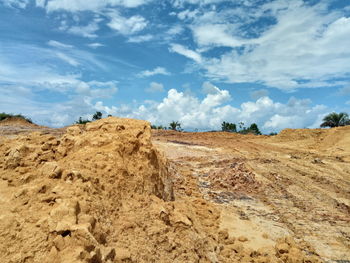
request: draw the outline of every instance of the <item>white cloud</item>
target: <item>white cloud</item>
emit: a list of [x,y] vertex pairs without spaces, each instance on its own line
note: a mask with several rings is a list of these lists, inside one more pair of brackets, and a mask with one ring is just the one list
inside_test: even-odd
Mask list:
[[[46,6],[47,12],[51,12],[59,10],[65,10],[70,12],[87,11],[91,11],[95,12],[107,7],[122,6],[120,7],[133,8],[145,4],[150,1],[146,0],[87,0],[73,0],[75,1],[67,0],[48,0]],[[43,6],[41,1],[41,6]]]
[[196,17],[196,16],[199,12],[199,11],[195,9],[196,10],[190,11],[191,10],[186,10],[182,11],[177,14],[178,18],[182,20],[188,19],[192,19]]
[[152,70],[148,70],[142,71],[138,74],[136,75],[139,77],[148,77],[156,75],[170,75],[170,71],[169,73],[165,68],[161,67],[157,67]]
[[96,49],[96,48],[105,46],[106,45],[96,42],[94,43],[87,44],[87,46],[89,46],[91,48]]
[[44,8],[46,3],[46,0],[36,0],[36,6],[39,7]]
[[310,100],[292,98],[285,104],[273,101],[268,97],[264,97],[260,98],[256,101],[250,101],[242,103],[238,109],[226,103],[230,101],[231,97],[229,91],[216,88],[216,93],[208,94],[202,100],[190,94],[177,91],[176,89],[169,90],[167,96],[160,102],[151,102],[145,103],[137,107],[130,105],[124,105],[120,108],[116,107],[113,108],[105,107],[105,109],[119,116],[144,119],[148,120],[155,124],[159,124],[166,125],[175,120],[180,122],[183,128],[205,130],[220,129],[222,121],[227,121],[236,123],[243,122],[247,126],[253,123],[257,123],[260,128],[265,132],[278,131],[285,128],[298,128],[302,127],[313,128],[318,127],[322,120],[324,114],[328,112],[328,108],[322,105],[311,106]]
[[10,7],[15,7],[23,9],[26,8],[30,1],[31,0],[1,0],[0,3],[3,3],[5,6]]
[[[197,62],[198,66],[206,71],[206,76],[214,80],[232,83],[253,82],[285,90],[292,90],[302,87],[313,87],[332,86],[334,78],[346,77],[349,73],[350,59],[350,18],[344,17],[340,11],[329,11],[324,2],[313,5],[307,5],[301,0],[292,1],[276,0],[260,6],[252,5],[248,3],[238,8],[230,8],[214,10],[210,9],[200,13],[192,21],[190,26],[194,40],[198,48],[196,49],[185,46],[172,46],[171,50],[190,58]],[[267,26],[257,28],[251,25],[247,30],[247,25],[255,23],[264,18],[275,19],[277,23]],[[206,56],[199,53],[215,47],[231,47],[230,51],[225,49],[215,53],[206,52]],[[204,1],[186,1],[193,3],[199,3]]]
[[66,52],[60,51],[58,52],[48,48],[43,48],[32,45],[28,45],[11,43],[0,46],[0,61],[3,61],[0,65],[0,82],[7,83],[10,85],[20,85],[30,87],[39,87],[45,89],[53,89],[57,91],[65,92],[67,88],[75,85],[80,77],[80,74],[65,73],[55,67],[51,67],[50,65],[56,65],[62,61],[68,63],[72,66],[76,66],[81,65],[88,69],[93,69],[97,68],[105,69],[105,66],[89,52],[74,49],[74,48],[66,50]]
[[47,42],[48,45],[56,48],[67,49],[73,48],[73,46],[71,45],[65,44],[58,41],[52,40],[51,40]]
[[149,87],[146,90],[145,88],[146,92],[154,93],[159,92],[164,92],[164,88],[163,84],[155,82],[151,82]]
[[179,25],[175,25],[171,27],[166,33],[167,35],[171,36],[175,36],[181,34],[184,30],[183,26]]
[[109,16],[111,20],[110,21],[107,25],[112,29],[123,35],[131,35],[136,33],[142,30],[147,26],[148,22],[142,16],[136,15],[132,16],[128,18],[122,16],[117,12],[111,12],[107,15]]
[[65,54],[60,52],[57,52],[55,53],[57,57],[66,62],[72,66],[76,67],[80,65],[79,61],[78,63],[74,58],[72,58],[69,56]]
[[205,5],[218,3],[227,1],[229,0],[173,0],[173,5],[178,8],[183,7],[187,2],[187,4],[198,5]]
[[96,38],[97,36],[96,31],[100,30],[99,29],[99,25],[98,24],[99,20],[95,20],[90,23],[90,24],[83,26],[72,26],[65,32],[76,35],[89,38]]
[[207,25],[201,25],[192,27],[193,35],[195,40],[199,46],[209,46],[213,45],[214,46],[237,47],[242,46],[243,44],[251,42],[247,40],[245,41],[235,38],[230,31],[230,25],[226,24],[209,24]]
[[202,62],[202,58],[200,54],[183,46],[184,45],[176,44],[171,44],[170,49],[171,52],[174,52],[184,56],[193,60],[198,63],[200,63]]
[[145,35],[133,36],[128,38],[128,42],[133,43],[138,43],[145,42],[149,41],[153,39],[153,36],[149,34],[147,34]]

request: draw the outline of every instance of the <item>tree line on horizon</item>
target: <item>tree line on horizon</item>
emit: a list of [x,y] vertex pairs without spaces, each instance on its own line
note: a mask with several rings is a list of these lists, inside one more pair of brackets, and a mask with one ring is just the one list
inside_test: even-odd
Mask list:
[[[350,125],[350,119],[348,114],[344,112],[337,113],[333,112],[326,115],[323,119],[323,121],[320,126],[322,128],[330,127],[331,128]],[[244,134],[253,134],[260,135],[261,133],[256,123],[252,123],[249,127],[245,127],[243,121],[238,123],[239,130],[235,123],[231,123],[224,121],[221,125],[221,130],[225,132],[234,132]],[[167,129],[177,131],[184,131],[181,127],[181,123],[178,121],[172,121],[168,127],[160,125],[159,126],[151,125],[151,129],[158,129],[165,130]],[[91,120],[80,117],[74,124],[85,124],[89,122],[101,119],[103,116],[102,112],[96,111],[93,115]],[[32,123],[31,119],[21,114],[11,114],[3,112],[0,115],[0,121],[10,118],[20,118]],[[269,135],[274,135],[277,133],[272,133]],[[113,115],[108,115],[109,117]]]

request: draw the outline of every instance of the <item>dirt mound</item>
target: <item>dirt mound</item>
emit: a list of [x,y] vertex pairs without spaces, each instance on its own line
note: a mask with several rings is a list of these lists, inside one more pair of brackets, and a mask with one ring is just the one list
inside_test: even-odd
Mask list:
[[244,247],[244,238],[235,239],[224,230],[219,229],[220,212],[214,205],[200,198],[185,197],[174,201],[171,175],[167,161],[155,150],[150,140],[151,132],[149,122],[115,118],[107,118],[81,126],[70,126],[61,138],[37,133],[4,140],[0,146],[0,193],[0,252],[3,262],[174,262],[274,262],[318,262],[316,256],[307,256],[295,243],[284,239],[274,248],[258,251],[254,251]]
[[323,135],[326,131],[325,129],[288,129],[290,128],[282,130],[278,135],[271,137],[278,140],[302,140],[309,139],[311,138],[316,139]]
[[23,118],[17,117],[10,117],[5,119],[1,121],[0,122],[0,126],[25,126],[34,127],[38,127],[38,125],[34,124]]

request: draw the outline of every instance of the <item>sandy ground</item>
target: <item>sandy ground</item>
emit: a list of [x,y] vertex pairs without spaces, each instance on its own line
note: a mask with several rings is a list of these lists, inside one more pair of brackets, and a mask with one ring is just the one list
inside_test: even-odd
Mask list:
[[347,262],[350,258],[350,126],[328,130],[284,130],[277,136],[255,136],[219,132],[193,133],[151,130],[146,122],[124,119],[108,118],[85,126],[76,126],[60,129],[53,129],[19,121],[0,123],[0,212],[0,253],[4,262],[213,262],[322,262]]
[[221,218],[221,226],[228,229],[235,236],[245,235],[248,239],[247,244],[255,249],[269,244],[280,237],[288,234],[301,241],[306,241],[313,246],[325,261],[350,260],[350,126],[328,130],[285,130],[280,135],[271,137],[265,136],[241,135],[218,132],[208,133],[183,133],[167,131],[153,131],[153,142],[172,162],[178,172],[178,178],[175,193],[186,195],[201,195],[215,203],[222,209]]

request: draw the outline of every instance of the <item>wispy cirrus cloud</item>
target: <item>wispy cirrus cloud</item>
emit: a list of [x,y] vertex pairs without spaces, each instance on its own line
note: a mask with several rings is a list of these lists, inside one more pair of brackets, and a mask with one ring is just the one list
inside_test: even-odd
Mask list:
[[71,45],[65,44],[61,42],[53,40],[51,40],[47,42],[48,45],[52,47],[66,49],[70,49],[74,47]]

